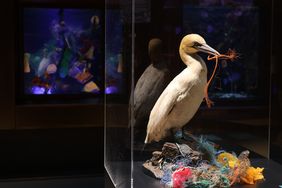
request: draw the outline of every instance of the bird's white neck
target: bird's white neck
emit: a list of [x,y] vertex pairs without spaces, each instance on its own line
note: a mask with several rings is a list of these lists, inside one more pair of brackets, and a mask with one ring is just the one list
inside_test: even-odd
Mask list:
[[195,53],[196,54],[189,54],[189,55],[185,53],[183,53],[182,55],[181,53],[181,58],[183,62],[187,65],[188,68],[193,70],[194,73],[198,74],[203,71],[206,72],[207,72],[207,68],[205,63],[201,57]]

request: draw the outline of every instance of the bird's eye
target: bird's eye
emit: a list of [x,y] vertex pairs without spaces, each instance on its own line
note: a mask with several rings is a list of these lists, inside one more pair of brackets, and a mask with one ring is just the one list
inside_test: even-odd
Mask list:
[[198,47],[202,46],[202,44],[198,42],[194,42],[193,45],[193,47]]

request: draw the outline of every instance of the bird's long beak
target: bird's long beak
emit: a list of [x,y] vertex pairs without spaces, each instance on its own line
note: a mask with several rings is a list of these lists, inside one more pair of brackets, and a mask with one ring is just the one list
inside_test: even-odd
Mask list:
[[221,54],[214,49],[208,45],[206,44],[202,44],[202,45],[197,47],[199,51],[209,54],[214,55],[219,55]]

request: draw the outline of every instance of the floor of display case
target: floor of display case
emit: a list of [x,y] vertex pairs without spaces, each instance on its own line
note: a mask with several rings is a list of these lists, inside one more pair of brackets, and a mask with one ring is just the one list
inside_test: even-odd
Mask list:
[[[200,135],[215,143],[226,151],[234,152],[238,154],[246,150],[250,151],[251,166],[264,168],[264,173],[265,181],[259,183],[255,185],[237,185],[232,187],[252,188],[254,187],[267,188],[279,188],[279,185],[282,185],[282,165],[266,158],[267,154],[267,134],[262,131],[264,133],[258,134],[253,134],[244,129],[240,130],[237,125],[236,131],[230,131],[224,134],[215,134],[209,133]],[[123,143],[119,148],[117,142],[109,142],[111,143],[115,143],[111,149],[111,151],[116,148],[125,149],[121,151],[119,150],[112,153],[122,153],[124,158],[112,157],[107,163],[106,167],[109,174],[106,182],[111,179],[114,180],[115,187],[122,188],[128,188],[133,181],[134,188],[150,187],[155,188],[162,187],[160,181],[150,176],[142,166],[144,162],[152,157],[152,151],[160,151],[161,145],[143,148],[144,144],[134,144],[134,164],[133,162],[134,175],[131,183],[131,175],[130,173],[131,169],[130,154],[131,152],[130,147]],[[115,134],[109,134],[112,136],[108,139],[118,140],[122,137],[121,134],[117,134],[117,139]],[[265,130],[264,126],[261,130]],[[117,130],[113,131],[117,133]]]
[[83,188],[91,188],[95,187],[100,188],[104,187],[104,178],[101,174],[101,176],[77,176],[55,177],[25,178],[9,179],[1,180],[0,183],[0,187],[3,188],[24,188],[22,187],[31,188]]
[[[232,187],[236,188],[272,188],[279,187],[279,185],[282,185],[282,166],[275,162],[271,160],[264,159],[258,158],[260,159],[256,158],[251,160],[253,166],[263,167],[264,169],[264,173],[265,181],[258,182],[257,184],[253,185],[238,185]],[[155,188],[159,188],[163,185],[160,184],[160,180],[158,180],[146,174],[146,172],[143,168],[142,166],[143,162],[139,161],[138,162],[134,162],[134,167],[133,165],[134,173],[133,180],[134,188],[142,188],[146,187]],[[122,174],[123,171],[128,173],[128,167],[130,167],[130,162],[114,162],[116,163],[112,163],[112,169],[120,169],[118,176],[119,181],[117,182],[116,183],[116,187],[121,188],[127,188],[127,183],[129,180],[125,178],[130,177],[129,173],[128,175],[126,175]],[[109,179],[106,181],[110,181]]]

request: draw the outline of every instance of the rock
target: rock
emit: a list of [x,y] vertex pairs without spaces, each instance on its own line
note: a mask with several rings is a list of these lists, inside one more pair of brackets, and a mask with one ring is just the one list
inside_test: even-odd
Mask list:
[[203,154],[199,152],[194,150],[186,144],[177,144],[176,142],[177,148],[178,146],[179,151],[183,157],[189,157],[192,161],[196,161],[200,159],[200,156]]
[[159,167],[160,166],[154,166],[151,161],[148,161],[144,163],[143,166],[143,167],[151,173],[151,175],[158,179],[161,179],[163,177],[164,173]]
[[179,155],[180,155],[179,149],[178,148],[176,144],[167,142],[163,145],[162,152],[162,157],[166,158],[170,158],[172,159]]
[[188,145],[184,144],[178,144],[176,143],[177,146],[180,152],[183,157],[187,156],[193,152],[193,151]]
[[160,151],[155,151],[151,154],[153,155],[150,161],[151,161],[154,166],[158,166],[159,164],[162,160],[162,152]]
[[163,146],[161,151],[154,151],[152,154],[152,158],[144,163],[143,166],[146,170],[150,172],[150,175],[158,179],[162,178],[164,174],[162,167],[165,161],[166,170],[167,169],[168,169],[172,168],[174,164],[173,163],[172,161],[177,157],[181,156],[184,158],[188,158],[192,161],[196,161],[200,159],[203,154],[199,152],[194,150],[189,146],[186,144],[181,144],[166,142]]

